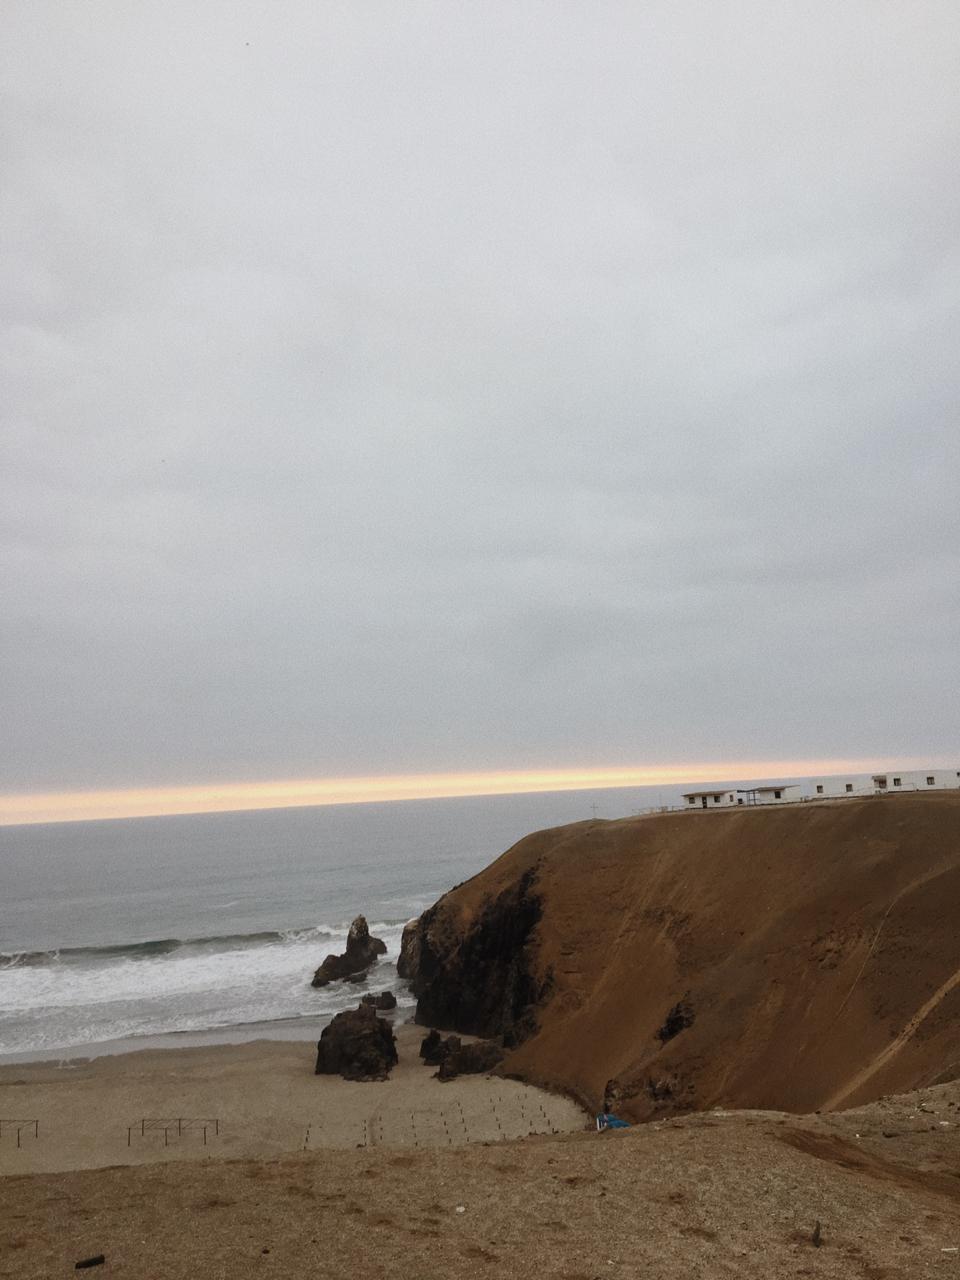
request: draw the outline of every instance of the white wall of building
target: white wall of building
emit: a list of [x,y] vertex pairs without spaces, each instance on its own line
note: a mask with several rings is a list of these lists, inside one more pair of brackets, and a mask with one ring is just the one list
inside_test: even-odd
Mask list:
[[738,799],[736,789],[720,792],[713,791],[688,793],[684,798],[683,807],[690,810],[717,809],[725,807],[736,806]]
[[744,802],[751,805],[779,804],[792,800],[797,801],[801,799],[803,794],[802,789],[796,785],[785,784],[781,787],[765,786],[743,796]]

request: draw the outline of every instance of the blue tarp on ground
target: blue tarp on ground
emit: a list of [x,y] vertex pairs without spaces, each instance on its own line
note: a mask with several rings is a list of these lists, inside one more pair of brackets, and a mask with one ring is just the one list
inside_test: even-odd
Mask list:
[[597,1131],[605,1129],[617,1129],[631,1127],[628,1122],[610,1113],[599,1113],[596,1118]]

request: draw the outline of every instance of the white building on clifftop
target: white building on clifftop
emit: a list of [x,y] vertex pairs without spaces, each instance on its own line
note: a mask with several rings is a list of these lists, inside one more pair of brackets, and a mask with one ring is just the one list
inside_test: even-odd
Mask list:
[[703,810],[712,811],[739,806],[761,806],[846,797],[861,797],[960,789],[960,768],[933,768],[916,770],[895,770],[870,774],[839,775],[812,779],[801,784],[776,782],[751,785],[703,788],[682,793],[682,810],[687,811]]
[[710,789],[682,793],[686,808],[709,809],[742,805],[750,806],[781,803],[785,801],[801,799],[798,795],[787,795],[789,791],[797,792],[797,784],[773,783],[740,788]]
[[895,770],[870,774],[811,779],[810,786],[810,799],[842,796],[846,795],[861,796],[950,789],[960,788],[960,769],[931,768],[924,770]]

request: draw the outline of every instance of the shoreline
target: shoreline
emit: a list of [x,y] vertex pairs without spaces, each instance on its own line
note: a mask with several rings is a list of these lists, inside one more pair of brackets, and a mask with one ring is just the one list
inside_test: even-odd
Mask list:
[[[185,1049],[249,1044],[260,1041],[283,1043],[316,1042],[335,1014],[322,1013],[265,1021],[255,1021],[205,1029],[161,1032],[74,1045],[0,1054],[0,1074],[5,1067],[54,1062],[74,1063],[150,1051],[174,1052]],[[416,1003],[399,1002],[396,1009],[379,1014],[393,1023],[395,1029],[412,1019]]]

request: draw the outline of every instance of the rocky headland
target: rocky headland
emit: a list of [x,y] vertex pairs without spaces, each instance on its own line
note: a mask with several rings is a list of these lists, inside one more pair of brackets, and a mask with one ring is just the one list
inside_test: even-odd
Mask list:
[[960,1075],[960,796],[944,793],[583,823],[532,834],[477,876],[447,894],[406,928],[398,968],[418,998],[417,1022],[448,1031],[501,1039],[507,1050],[504,1072],[568,1092],[595,1110],[606,1100],[634,1121],[717,1106],[807,1112],[839,1109]]

